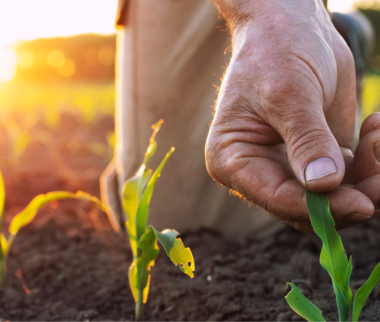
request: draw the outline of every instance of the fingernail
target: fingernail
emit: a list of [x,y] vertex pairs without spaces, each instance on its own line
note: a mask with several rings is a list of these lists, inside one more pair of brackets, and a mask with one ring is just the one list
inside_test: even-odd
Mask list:
[[373,130],[379,130],[380,128],[380,121],[376,122],[373,126]]
[[358,213],[354,213],[349,215],[345,217],[344,216],[344,220],[350,222],[360,222],[368,220],[372,218],[372,217],[365,216]]
[[375,157],[378,162],[380,162],[380,142],[376,144],[374,150]]
[[334,162],[331,158],[327,157],[321,157],[309,163],[307,167],[306,168],[305,174],[306,180],[307,182],[313,180],[319,179],[327,176],[333,173],[337,172],[337,170]]

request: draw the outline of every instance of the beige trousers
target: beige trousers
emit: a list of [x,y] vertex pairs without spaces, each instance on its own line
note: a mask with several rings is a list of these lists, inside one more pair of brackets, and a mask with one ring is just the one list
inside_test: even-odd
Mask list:
[[118,34],[117,69],[117,85],[116,128],[117,144],[114,159],[101,178],[102,198],[111,205],[112,211],[110,218],[115,228],[126,220],[120,206],[120,197],[124,181],[133,176],[140,166],[152,132],[151,125],[163,118],[165,122],[157,136],[158,148],[156,154],[148,166],[154,170],[171,146],[177,148],[166,165],[156,185],[151,204],[149,222],[159,229],[170,228],[180,231],[202,227],[212,227],[232,236],[250,235],[260,237],[279,227],[260,207],[250,206],[238,198],[230,195],[228,189],[213,181],[205,170],[204,147],[209,126],[212,120],[213,109],[221,79],[230,58],[230,40],[223,21],[219,20],[217,11],[208,0],[130,0],[124,3],[127,8],[122,14],[126,15],[122,20],[126,22]]

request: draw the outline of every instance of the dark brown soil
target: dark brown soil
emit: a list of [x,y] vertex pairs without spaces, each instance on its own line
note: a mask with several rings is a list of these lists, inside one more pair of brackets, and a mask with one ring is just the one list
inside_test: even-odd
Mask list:
[[[170,261],[162,250],[152,270],[152,281],[148,302],[145,308],[145,320],[239,320],[270,321],[302,321],[288,306],[284,299],[286,282],[295,282],[308,298],[322,310],[327,320],[338,320],[334,295],[328,274],[320,267],[318,258],[321,244],[318,238],[285,228],[271,238],[259,242],[253,238],[238,242],[227,239],[217,232],[208,230],[190,231],[182,233],[183,242],[192,249],[196,265],[195,278],[191,279],[181,273]],[[70,320],[133,320],[134,302],[129,290],[127,272],[132,259],[127,239],[113,232],[104,214],[88,203],[76,201],[63,201],[43,208],[33,223],[21,230],[13,245],[9,256],[6,282],[0,291],[0,318],[7,320],[37,320],[41,321]],[[106,144],[105,134],[113,128],[112,120],[105,117],[97,119],[91,126],[83,126],[77,117],[67,115],[62,118],[61,126],[55,130],[47,129],[41,123],[37,127],[52,134],[54,138],[49,144],[34,140],[19,161],[9,157],[6,135],[0,128],[0,165],[4,175],[7,192],[5,215],[5,229],[12,217],[19,211],[37,194],[54,190],[76,191],[80,189],[99,196],[98,179],[108,161],[106,156],[95,154],[91,148],[94,143]],[[362,285],[380,258],[380,218],[342,232],[347,253],[353,255],[354,270],[351,285],[354,291]],[[376,287],[362,313],[361,320],[380,320],[380,287]],[[16,273],[20,268],[27,287],[31,290],[30,295],[26,293]]]

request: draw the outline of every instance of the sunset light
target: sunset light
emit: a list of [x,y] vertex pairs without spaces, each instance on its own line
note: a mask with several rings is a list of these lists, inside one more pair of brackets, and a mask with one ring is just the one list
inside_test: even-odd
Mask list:
[[[64,37],[87,33],[108,34],[114,33],[114,23],[116,14],[117,0],[53,0],[13,0],[11,1],[0,1],[0,82],[9,81],[14,77],[15,73],[16,64],[23,68],[29,68],[40,59],[33,53],[26,51],[16,53],[11,46],[21,40],[31,40],[39,38],[60,37]],[[64,59],[63,54],[58,52],[50,52],[48,57],[49,65],[57,69],[62,76],[67,77],[71,76],[75,71],[75,66],[72,61]]]
[[335,12],[348,12],[352,10],[353,8],[354,3],[358,1],[352,0],[330,0],[328,1],[329,9],[330,11]]
[[[35,65],[41,66],[46,65],[55,69],[63,77],[70,77],[75,74],[76,69],[75,62],[67,58],[63,52],[57,49],[46,52],[33,52],[25,50],[16,53],[13,46],[20,41],[28,41],[40,38],[67,37],[82,34],[92,33],[97,34],[111,34],[115,33],[114,25],[118,0],[10,0],[12,1],[0,1],[0,82],[5,82],[13,79],[16,74],[17,66],[25,70]],[[85,49],[88,64],[97,61],[104,66],[111,66],[114,61],[114,49],[105,47],[99,53],[90,48]],[[355,0],[329,0],[329,9],[333,11],[348,12],[352,10]],[[360,2],[370,2],[373,0],[361,0]]]

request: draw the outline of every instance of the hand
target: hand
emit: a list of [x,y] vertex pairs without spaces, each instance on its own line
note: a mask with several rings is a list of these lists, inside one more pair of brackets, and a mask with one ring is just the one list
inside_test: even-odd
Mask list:
[[375,145],[380,142],[380,125],[375,125],[380,119],[380,113],[369,117],[362,126],[361,137],[355,158],[351,152],[356,112],[355,73],[351,52],[332,24],[321,0],[297,0],[293,1],[273,0],[253,1],[231,0],[214,0],[227,18],[233,32],[233,54],[219,93],[215,115],[206,144],[206,161],[209,174],[218,182],[236,191],[243,197],[267,210],[279,221],[309,233],[313,232],[306,207],[305,188],[317,192],[329,192],[330,207],[338,230],[369,219],[378,214],[377,203],[380,199],[380,165],[376,160]]

